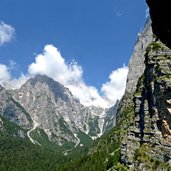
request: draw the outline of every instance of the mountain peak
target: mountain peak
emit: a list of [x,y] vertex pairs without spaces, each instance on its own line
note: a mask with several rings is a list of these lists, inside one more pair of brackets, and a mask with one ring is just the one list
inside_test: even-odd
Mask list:
[[42,83],[48,83],[48,84],[52,82],[55,82],[62,86],[64,85],[61,85],[61,84],[50,77],[46,75],[43,75],[39,74],[34,77],[28,80],[34,87],[37,82]]
[[62,99],[64,101],[68,101],[72,95],[72,94],[69,90],[69,89],[65,87],[61,84],[53,79],[45,75],[40,75],[40,74],[30,79],[23,85],[21,89],[26,86],[31,85],[34,89],[38,89],[37,88],[41,90],[42,89],[44,89],[44,86],[48,87],[49,91],[53,93],[55,97]]

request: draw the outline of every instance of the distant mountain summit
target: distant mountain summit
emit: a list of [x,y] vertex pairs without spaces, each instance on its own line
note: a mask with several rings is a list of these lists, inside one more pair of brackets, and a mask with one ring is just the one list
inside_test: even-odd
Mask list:
[[55,81],[51,78],[45,75],[39,75],[35,76],[34,78],[32,78],[29,80],[27,81],[33,86],[31,87],[35,87],[39,85],[39,84],[43,85],[44,84],[48,86],[50,92],[51,91],[57,99],[58,98],[59,98],[64,101],[67,101],[73,97],[71,97],[72,95],[68,88],[64,87],[63,85],[58,82]]
[[108,109],[99,108],[95,107],[86,107],[81,104],[78,99],[76,99],[68,89],[58,82],[55,81],[47,76],[43,75],[38,75],[33,78],[29,79],[26,83],[22,85],[20,89],[13,91],[8,91],[0,85],[0,95],[1,103],[0,109],[2,116],[8,118],[11,122],[15,123],[22,128],[27,130],[26,135],[30,140],[33,144],[43,145],[47,145],[49,143],[57,144],[57,145],[70,147],[70,149],[75,148],[78,146],[85,146],[91,143],[92,139],[98,137],[111,128],[115,123],[111,121],[109,126],[107,121],[106,123],[106,116],[108,121],[109,120],[114,118],[116,111],[115,109],[113,115],[107,115],[106,111],[108,111]]

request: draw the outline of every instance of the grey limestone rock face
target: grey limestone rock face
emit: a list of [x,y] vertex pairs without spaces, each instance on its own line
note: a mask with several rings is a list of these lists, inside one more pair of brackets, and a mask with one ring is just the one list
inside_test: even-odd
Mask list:
[[48,136],[49,140],[55,140],[59,145],[67,141],[76,142],[78,138],[73,134],[79,131],[85,132],[87,128],[86,122],[87,124],[86,118],[89,114],[79,102],[72,95],[69,90],[62,85],[48,77],[43,75],[37,75],[36,77],[29,80],[15,93],[14,99],[22,105],[27,111],[30,115],[33,121],[36,126],[35,129],[38,128],[42,129]]
[[14,99],[11,94],[12,93],[6,90],[6,89],[1,86],[0,87],[0,114],[8,119],[12,122],[16,123],[17,125],[21,126],[26,129],[32,127],[32,121],[29,115],[23,107],[16,101]]
[[133,99],[133,95],[137,87],[137,84],[139,79],[142,75],[144,73],[145,67],[145,58],[144,56],[146,52],[146,49],[148,46],[153,40],[153,34],[151,26],[151,20],[152,19],[148,18],[143,29],[141,33],[139,33],[137,40],[135,44],[133,53],[130,59],[128,66],[128,74],[127,78],[126,87],[124,95],[121,100],[118,106],[118,110],[116,114],[116,124],[119,122],[121,113],[122,113],[122,110],[131,106]]
[[148,19],[145,26],[143,32],[139,36],[135,46],[134,52],[130,60],[129,65],[129,69],[126,88],[125,94],[122,99],[118,109],[117,118],[118,124],[120,120],[120,115],[124,109],[126,109],[133,104],[132,112],[128,112],[127,115],[131,114],[130,120],[125,122],[127,123],[126,134],[124,133],[121,143],[121,163],[127,166],[129,170],[155,170],[167,170],[171,169],[171,125],[171,79],[170,75],[171,71],[171,50],[165,45],[159,41],[157,37],[153,35],[151,25],[150,19]]
[[127,81],[126,87],[126,91],[127,93],[131,93],[133,94],[136,89],[136,87],[139,77],[143,74],[145,67],[144,61],[145,61],[144,55],[147,47],[152,41],[153,39],[153,35],[151,25],[151,20],[149,17],[148,20],[147,20],[143,30],[138,36],[138,38],[135,44],[135,45],[134,49],[133,54],[130,59],[128,67],[129,67]]
[[[145,59],[145,63],[146,67],[143,76],[139,79],[136,91],[134,95],[134,119],[132,122],[132,126],[129,127],[127,135],[125,139],[122,143],[121,152],[121,156],[122,160],[129,168],[140,169],[141,166],[147,170],[148,161],[143,161],[143,157],[147,159],[153,161],[150,165],[154,165],[154,161],[158,161],[158,163],[166,163],[165,169],[160,165],[156,166],[156,171],[161,169],[166,170],[169,169],[169,165],[171,164],[171,79],[170,75],[171,69],[170,65],[171,63],[171,50],[159,41],[154,41],[148,47],[146,51]],[[140,155],[140,157],[136,156]]]
[[119,105],[120,101],[118,99],[115,104],[115,105],[110,108],[106,110],[106,114],[103,127],[103,131],[105,132],[109,131],[112,127],[116,125],[116,115]]

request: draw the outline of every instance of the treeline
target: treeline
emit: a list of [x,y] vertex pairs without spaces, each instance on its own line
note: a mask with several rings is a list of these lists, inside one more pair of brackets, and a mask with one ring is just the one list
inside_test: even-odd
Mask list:
[[58,153],[58,149],[53,150],[45,148],[32,144],[26,140],[10,137],[1,136],[0,139],[0,171],[54,171],[58,170],[59,167],[66,162],[66,157],[62,154],[60,149]]
[[[101,149],[94,152],[90,155],[83,157],[86,151],[76,151],[68,156],[63,155],[62,150],[57,148],[55,149],[51,149],[32,144],[27,140],[8,136],[0,136],[0,171],[104,171],[114,165],[116,159],[117,162],[117,155],[111,156],[107,152],[107,150],[111,150],[105,145],[107,145],[105,141],[100,143]],[[114,144],[111,144],[115,150],[117,148]],[[108,157],[108,160],[105,159]],[[99,149],[99,144],[98,147]]]
[[50,148],[32,144],[29,140],[11,136],[2,136],[1,134],[0,139],[0,171],[61,171],[66,170],[70,171],[70,165],[67,165],[67,163],[73,163],[84,156],[87,152],[87,148],[79,150],[80,149],[78,149],[65,156],[63,151],[62,150],[62,149],[57,146],[53,148]]
[[[18,133],[21,129],[20,127],[0,115],[0,118],[3,122],[3,127],[1,131],[0,129],[0,171],[60,171],[61,169],[65,164],[81,158],[87,153],[88,149],[88,147],[79,147],[75,149],[66,155],[64,155],[64,154],[67,149],[50,143],[46,143],[46,145],[39,146],[39,145],[32,144],[30,140],[26,137],[24,138],[20,138],[18,134]],[[25,135],[27,131],[26,130],[22,130],[23,134]],[[43,139],[45,139],[44,136]]]

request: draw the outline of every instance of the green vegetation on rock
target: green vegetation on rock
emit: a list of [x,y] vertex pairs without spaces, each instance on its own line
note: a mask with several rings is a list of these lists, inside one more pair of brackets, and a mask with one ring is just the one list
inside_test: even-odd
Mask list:
[[134,156],[134,160],[136,165],[137,165],[137,167],[139,167],[138,165],[141,163],[141,165],[142,165],[144,169],[152,171],[161,170],[169,170],[167,171],[171,170],[171,166],[168,164],[155,159],[151,157],[150,157],[149,153],[151,152],[152,148],[149,144],[144,144],[137,150],[136,151],[136,152]]

